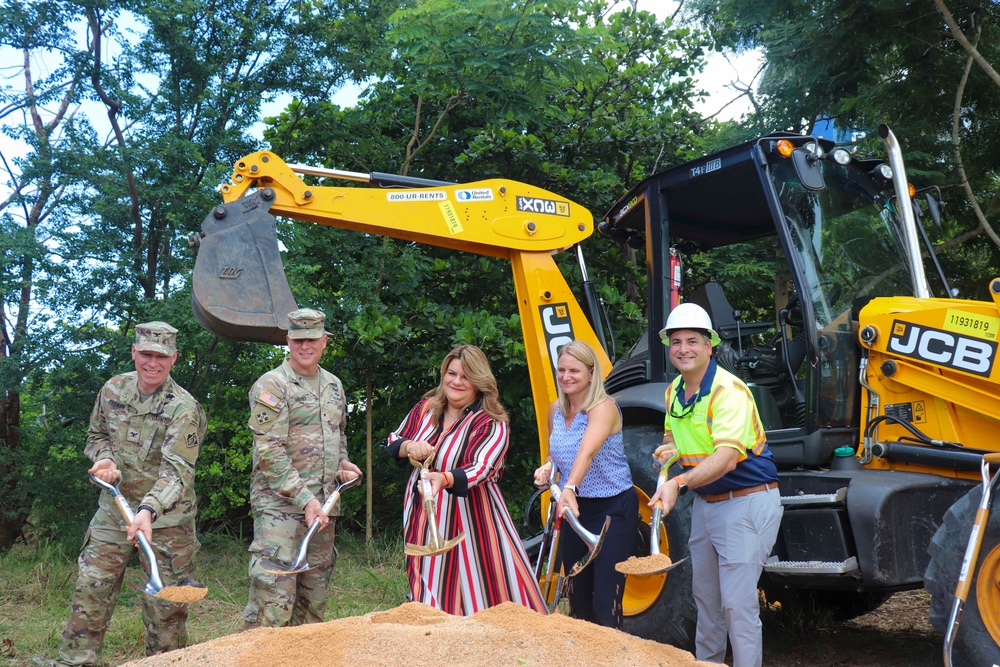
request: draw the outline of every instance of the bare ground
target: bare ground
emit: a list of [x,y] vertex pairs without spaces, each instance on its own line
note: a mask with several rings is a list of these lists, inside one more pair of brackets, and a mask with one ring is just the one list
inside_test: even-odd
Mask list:
[[771,667],[851,667],[863,665],[867,667],[939,667],[943,664],[942,653],[943,636],[931,627],[928,614],[930,599],[926,591],[918,590],[898,593],[873,612],[844,623],[831,622],[822,626],[805,629],[795,626],[787,619],[774,617],[764,610],[764,665]]

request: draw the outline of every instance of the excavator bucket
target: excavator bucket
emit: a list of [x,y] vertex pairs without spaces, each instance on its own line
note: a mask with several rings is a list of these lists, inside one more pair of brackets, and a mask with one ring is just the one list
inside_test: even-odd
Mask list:
[[297,306],[286,279],[279,252],[275,218],[268,213],[274,195],[266,189],[228,204],[216,206],[203,222],[202,233],[192,235],[191,242],[197,249],[192,288],[192,309],[199,322],[210,332],[230,340],[284,344],[288,325],[287,317]]

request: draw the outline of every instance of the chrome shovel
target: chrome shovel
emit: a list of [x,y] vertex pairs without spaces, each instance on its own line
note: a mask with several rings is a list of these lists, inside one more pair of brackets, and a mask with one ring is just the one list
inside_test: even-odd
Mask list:
[[[310,541],[321,525],[321,521],[318,517],[311,524],[299,547],[294,562],[286,567],[275,569],[264,569],[266,573],[277,575],[288,575],[301,573],[313,569],[308,563],[308,548]],[[356,475],[350,479],[339,484],[327,498],[322,507],[323,514],[328,514],[339,499],[342,491],[359,483],[362,476]]]
[[[452,539],[446,539],[440,534],[436,516],[437,505],[433,496],[431,484],[428,478],[430,461],[434,457],[433,452],[420,466],[421,470],[418,484],[421,492],[424,513],[429,531],[431,543],[425,546],[409,543],[405,543],[404,552],[407,556],[420,557],[435,556],[445,553],[464,541],[466,534],[462,533]],[[411,458],[411,462],[417,463]]]
[[[650,551],[649,556],[638,558],[631,558],[627,561],[616,564],[616,570],[621,573],[638,576],[651,576],[665,573],[673,569],[685,561],[686,557],[680,560],[671,562],[668,556],[660,551],[660,532],[662,521],[663,507],[659,500],[654,507],[651,518]],[[657,492],[667,480],[669,461],[661,466],[656,485]]]
[[[178,585],[164,586],[161,579],[155,555],[149,542],[143,532],[137,530],[136,537],[140,549],[145,556],[149,567],[149,580],[143,588],[133,587],[142,592],[168,602],[185,604],[197,601],[207,596],[207,588],[201,583],[189,578],[182,580]],[[127,526],[131,526],[134,520],[135,515],[128,502],[115,485],[109,484],[93,475],[89,475],[92,481],[106,490],[112,497]]]
[[[576,563],[572,567],[566,576],[570,578],[575,576],[591,563],[601,550],[611,519],[609,515],[605,519],[600,534],[596,535],[587,530],[573,513],[567,509],[561,515],[588,547],[588,553]],[[549,489],[554,503],[558,504],[561,494],[561,490],[555,482],[555,469],[554,464],[550,474]]]

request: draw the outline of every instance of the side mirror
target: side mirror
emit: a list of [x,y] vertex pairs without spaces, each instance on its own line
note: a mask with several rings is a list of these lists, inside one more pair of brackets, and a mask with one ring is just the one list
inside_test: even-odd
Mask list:
[[791,155],[793,164],[797,175],[804,188],[815,191],[823,190],[825,187],[825,183],[818,158],[808,148],[796,148]]
[[941,221],[940,206],[938,200],[933,196],[931,192],[927,192],[925,195],[929,213],[935,225],[936,229],[940,232],[942,228]]

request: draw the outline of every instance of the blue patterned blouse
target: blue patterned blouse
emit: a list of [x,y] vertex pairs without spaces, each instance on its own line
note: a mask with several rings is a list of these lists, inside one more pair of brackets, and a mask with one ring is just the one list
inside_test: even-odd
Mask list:
[[[595,456],[588,471],[583,480],[578,486],[578,497],[587,498],[605,498],[614,496],[632,487],[633,483],[623,445],[622,430],[609,436]],[[549,440],[549,453],[561,475],[560,487],[565,482],[571,470],[583,436],[588,424],[588,416],[583,413],[577,413],[567,430],[564,417],[558,404],[553,420],[553,428]]]

